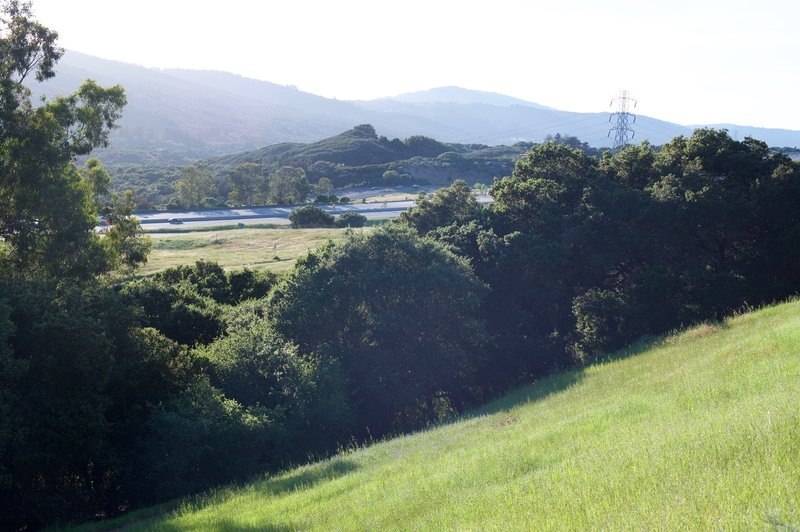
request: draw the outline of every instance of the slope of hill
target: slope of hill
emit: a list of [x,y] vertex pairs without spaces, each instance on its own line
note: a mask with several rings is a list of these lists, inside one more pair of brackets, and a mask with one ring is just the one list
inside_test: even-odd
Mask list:
[[[362,123],[370,123],[390,138],[420,134],[446,142],[496,144],[512,144],[519,141],[541,142],[547,134],[574,135],[596,147],[610,146],[608,113],[577,113],[562,111],[502,95],[453,87],[444,87],[372,101],[350,102],[320,97],[297,89],[222,72],[186,70],[159,70],[68,52],[57,66],[57,77],[41,85],[32,84],[35,96],[71,93],[87,77],[105,85],[119,83],[125,87],[129,102],[118,130],[113,134],[110,148],[97,153],[109,167],[120,164],[184,164],[205,158],[248,150],[275,143],[317,141]],[[689,135],[693,128],[640,116],[636,123],[636,139],[660,144],[679,134]],[[752,135],[774,146],[800,146],[800,132],[752,128],[730,125],[730,130]]]
[[[420,135],[414,135],[403,140],[379,136],[370,124],[362,124],[337,135],[310,143],[280,143],[249,151],[211,158],[205,161],[218,178],[222,189],[226,188],[225,180],[233,167],[243,163],[255,163],[263,166],[265,176],[283,165],[303,168],[310,182],[315,183],[322,177],[328,177],[336,187],[357,186],[392,186],[417,183],[422,184],[447,185],[458,179],[465,179],[471,184],[477,182],[489,183],[495,177],[510,175],[517,159],[532,146],[528,143],[518,143],[512,146],[499,146],[451,144]],[[180,170],[178,166],[114,164],[109,165],[112,177],[112,188],[116,191],[132,190],[140,203],[148,208],[166,204],[173,199]],[[227,201],[227,196],[218,197],[220,202]]]
[[542,105],[497,93],[491,92],[471,90],[454,86],[448,86],[402,94],[394,97],[381,99],[378,101],[391,100],[412,103],[445,103],[472,104],[476,103],[499,106],[519,105],[543,109],[553,109]]
[[[494,178],[510,174],[518,157],[529,148],[530,144],[511,146],[468,145],[444,143],[429,137],[414,135],[402,140],[379,136],[370,124],[362,124],[340,134],[312,143],[288,143],[270,146],[256,150],[210,159],[207,163],[221,173],[240,163],[257,163],[273,168],[283,165],[302,167],[312,183],[324,176],[330,178],[337,187],[358,184],[392,185],[415,182],[446,185],[459,178],[486,182]],[[393,171],[397,174],[387,178],[386,171]]]
[[800,414],[796,400],[800,391],[800,304],[799,300],[693,329],[649,344],[644,343],[580,371],[561,373],[515,392],[452,424],[347,452],[327,460],[174,505],[137,512],[118,521],[98,524],[100,529],[126,525],[126,530],[216,530],[489,529],[795,529],[800,523]]

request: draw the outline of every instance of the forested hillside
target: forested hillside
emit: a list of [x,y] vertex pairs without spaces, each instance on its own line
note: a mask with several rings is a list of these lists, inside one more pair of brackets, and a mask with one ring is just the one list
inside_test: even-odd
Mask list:
[[[379,136],[371,125],[363,124],[335,136],[312,143],[287,143],[272,145],[256,150],[209,159],[199,165],[212,183],[208,206],[269,201],[269,179],[282,168],[291,168],[296,172],[302,171],[309,184],[316,184],[324,177],[335,187],[360,186],[389,186],[415,184],[448,185],[457,179],[486,183],[510,174],[516,160],[533,145],[521,142],[512,146],[499,146],[450,144],[419,135],[400,140]],[[177,184],[187,170],[176,167],[156,167],[133,165],[117,165],[114,170],[113,186],[117,191],[133,190],[140,204],[146,207],[164,205],[177,199]],[[241,185],[243,173],[261,184],[251,184],[255,191],[245,194],[246,201],[234,189]]]

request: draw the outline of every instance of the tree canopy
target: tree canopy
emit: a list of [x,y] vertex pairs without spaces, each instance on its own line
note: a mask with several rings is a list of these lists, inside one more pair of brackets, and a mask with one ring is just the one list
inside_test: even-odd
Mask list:
[[302,259],[273,293],[269,310],[277,331],[298,344],[302,350],[341,361],[347,376],[359,421],[375,433],[414,426],[422,420],[435,419],[438,411],[463,405],[469,396],[468,387],[474,377],[476,358],[481,355],[483,325],[478,316],[478,310],[485,287],[474,275],[466,262],[433,241],[421,238],[406,228],[395,226],[376,230],[366,234],[352,234],[342,243],[330,244]]
[[107,269],[114,261],[92,230],[97,223],[96,196],[104,192],[105,182],[79,171],[74,164],[75,157],[107,145],[109,133],[115,126],[127,99],[120,85],[105,89],[88,79],[73,95],[59,97],[34,107],[30,100],[30,90],[22,83],[30,76],[41,82],[54,76],[54,66],[63,53],[56,45],[57,34],[33,20],[30,3],[8,0],[0,8],[0,154],[0,236],[3,242],[0,252],[0,267],[60,274],[90,274]]

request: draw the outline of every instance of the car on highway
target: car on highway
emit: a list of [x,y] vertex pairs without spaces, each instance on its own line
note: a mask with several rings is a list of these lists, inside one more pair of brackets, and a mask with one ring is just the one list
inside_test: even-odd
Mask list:
[[173,224],[183,224],[183,220],[180,218],[169,218],[168,221],[168,223]]

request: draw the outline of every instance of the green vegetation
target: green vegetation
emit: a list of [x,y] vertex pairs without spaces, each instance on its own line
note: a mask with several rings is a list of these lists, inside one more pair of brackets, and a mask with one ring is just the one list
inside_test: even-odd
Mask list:
[[293,210],[289,215],[290,224],[293,228],[314,227],[330,227],[334,225],[334,217],[323,210],[312,205],[306,205]]
[[214,174],[214,183],[205,187],[200,195],[190,196],[183,192],[187,185],[176,186],[187,178],[186,169],[180,171],[181,180],[174,166],[162,168],[118,165],[113,168],[113,185],[116,190],[132,190],[143,209],[175,202],[172,206],[213,205],[248,205],[272,203],[296,203],[312,190],[308,182],[316,183],[315,193],[325,196],[330,195],[332,186],[365,185],[395,186],[416,183],[449,184],[458,179],[490,183],[493,177],[508,175],[513,169],[515,161],[533,144],[521,143],[510,146],[489,146],[474,144],[445,144],[423,136],[413,136],[403,140],[378,136],[372,126],[365,124],[330,138],[309,144],[289,143],[273,145],[258,150],[210,159],[201,166]]
[[[575,528],[621,526],[628,523],[671,527],[795,521],[797,432],[796,391],[797,321],[777,310],[721,325],[709,337],[668,341],[648,355],[581,370],[598,357],[687,324],[719,319],[748,305],[758,306],[797,295],[800,266],[800,164],[754,140],[735,141],[724,131],[702,129],[657,148],[646,143],[593,158],[567,138],[532,147],[507,178],[492,182],[494,203],[482,209],[463,180],[418,201],[414,210],[380,228],[321,234],[342,236],[300,256],[286,274],[265,271],[269,262],[284,262],[279,245],[245,230],[156,236],[157,252],[200,254],[204,260],[169,267],[142,279],[127,275],[148,259],[150,243],[131,214],[134,197],[108,194],[109,176],[97,159],[79,167],[74,159],[105,143],[125,101],[121,87],[103,89],[88,81],[76,94],[34,107],[22,82],[30,72],[45,80],[60,55],[53,32],[33,21],[26,2],[0,0],[0,251],[0,522],[11,529],[33,529],[124,512],[288,467],[351,446],[443,422],[515,387],[563,372],[522,394],[534,401],[492,419],[467,421],[441,440],[414,439],[380,448],[410,454],[421,470],[396,462],[364,479],[360,475],[381,461],[353,455],[277,479],[285,489],[342,474],[303,508],[281,513],[303,494],[289,494],[269,516],[292,527],[335,525],[328,489],[344,491],[345,517],[367,525],[494,526],[572,518]],[[430,138],[388,141],[362,125],[336,143],[370,155],[378,166],[398,154],[456,164],[460,155]],[[288,152],[269,175],[244,166],[233,184],[237,197],[267,193],[271,202],[309,192],[309,171],[291,161]],[[211,166],[186,169],[181,187],[187,201],[209,204],[234,192],[230,182],[214,180]],[[384,180],[404,179],[401,169],[387,168],[381,175]],[[295,254],[315,245],[304,229]],[[93,230],[101,216],[110,224],[103,236]],[[229,264],[261,267],[225,271]],[[473,437],[477,454],[461,444]]]
[[[104,88],[87,79],[74,94],[59,97],[36,106],[31,103],[31,92],[24,84],[28,77],[41,82],[55,76],[54,68],[64,51],[56,46],[57,34],[32,18],[30,3],[8,0],[0,4],[0,199],[0,268],[20,267],[53,275],[88,276],[111,269],[120,264],[133,267],[146,257],[146,246],[135,242],[139,233],[138,224],[130,219],[132,203],[128,199],[109,194],[109,177],[97,159],[89,159],[83,169],[74,164],[75,157],[89,154],[95,147],[105,147],[126,103],[125,91],[119,86]],[[108,238],[101,239],[90,230],[96,225],[99,210],[114,223]]]
[[215,262],[227,269],[248,268],[254,270],[286,271],[292,268],[298,258],[311,249],[315,249],[330,239],[340,239],[345,230],[333,228],[303,229],[291,229],[287,228],[269,229],[223,229],[210,231],[181,233],[152,233],[153,248],[146,265],[139,271],[146,275],[180,265],[191,264],[202,259]]
[[267,315],[277,333],[295,343],[301,351],[340,364],[347,379],[348,403],[355,412],[358,425],[350,430],[360,437],[385,434],[393,430],[407,430],[441,417],[445,412],[462,409],[471,399],[470,388],[481,382],[476,370],[484,356],[484,335],[478,309],[486,288],[474,275],[466,260],[453,254],[440,243],[420,238],[410,229],[395,225],[364,233],[354,233],[339,243],[330,243],[304,257],[271,294]]
[[119,522],[129,530],[252,529],[354,530],[359,529],[583,529],[739,529],[795,528],[800,524],[800,463],[800,413],[795,402],[800,390],[800,302],[793,302],[720,322],[707,324],[652,342],[644,342],[584,369],[560,373],[520,389],[448,425],[371,446],[235,488],[227,488],[175,505],[143,511]]

